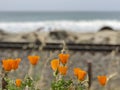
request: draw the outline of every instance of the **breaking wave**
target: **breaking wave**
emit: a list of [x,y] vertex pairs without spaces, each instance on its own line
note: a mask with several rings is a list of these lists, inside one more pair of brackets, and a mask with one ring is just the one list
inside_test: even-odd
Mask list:
[[28,32],[38,30],[43,30],[47,31],[56,30],[66,30],[78,32],[95,32],[97,31],[104,26],[108,26],[116,30],[120,30],[120,21],[114,20],[95,20],[91,21],[50,21],[34,22],[0,22],[0,29],[8,32],[15,32],[13,33],[22,32]]

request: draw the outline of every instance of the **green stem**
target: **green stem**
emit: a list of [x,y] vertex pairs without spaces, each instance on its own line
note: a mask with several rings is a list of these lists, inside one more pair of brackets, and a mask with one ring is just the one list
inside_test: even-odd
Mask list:
[[81,85],[80,90],[83,90],[82,86]]
[[80,90],[83,90],[81,86]]
[[105,85],[104,87],[103,85],[102,90],[106,90]]
[[28,75],[30,76],[34,75],[33,74],[34,69],[33,71],[34,66],[32,65],[31,64],[28,72]]
[[83,90],[82,83],[80,81],[80,90]]

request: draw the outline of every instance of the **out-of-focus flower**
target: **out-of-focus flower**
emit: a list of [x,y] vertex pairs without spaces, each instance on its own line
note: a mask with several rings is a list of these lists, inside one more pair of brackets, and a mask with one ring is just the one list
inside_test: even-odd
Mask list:
[[74,75],[78,77],[78,74],[81,69],[79,68],[74,68]]
[[19,64],[21,60],[20,58],[15,59],[17,60],[13,60],[12,67],[13,70],[16,70],[19,66]]
[[21,86],[22,80],[20,79],[16,79],[16,86],[19,87]]
[[2,67],[3,67],[5,71],[11,71],[12,69],[13,59],[9,59],[5,60],[2,60]]
[[59,65],[59,60],[57,59],[53,59],[51,62],[51,68],[55,71],[58,69]]
[[62,75],[66,75],[68,67],[66,66],[59,66],[59,73]]
[[107,82],[107,77],[105,76],[98,76],[98,80],[100,84],[100,85],[105,86]]
[[81,82],[82,81],[84,80],[87,73],[85,73],[87,72],[83,70],[79,70],[78,73],[78,78]]
[[69,54],[61,54],[63,53],[59,54],[59,58],[61,63],[64,64],[66,64],[67,63],[69,58]]
[[17,60],[11,59],[2,60],[2,65],[5,71],[11,71],[12,69],[15,70],[17,69],[21,60],[20,58],[15,59]]
[[28,56],[28,58],[30,62],[32,65],[36,65],[38,62],[40,58],[39,56]]

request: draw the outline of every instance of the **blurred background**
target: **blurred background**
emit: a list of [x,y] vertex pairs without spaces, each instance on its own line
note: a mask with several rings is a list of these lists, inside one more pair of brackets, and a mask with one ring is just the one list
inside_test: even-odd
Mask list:
[[[108,44],[113,45],[120,44],[120,2],[119,0],[1,0],[0,3],[0,42],[35,42],[36,40],[40,42],[44,45],[46,42],[55,43],[65,41],[65,43],[70,43],[93,44]],[[105,52],[73,51],[67,51],[71,54],[70,61],[68,65],[70,69],[68,72],[69,73],[68,77],[74,78],[72,68],[76,67],[80,67],[87,71],[87,63],[88,61],[92,62],[93,68],[93,81],[91,86],[92,90],[98,90],[99,85],[97,81],[97,75],[107,75],[109,76],[117,73],[116,76],[111,79],[107,86],[107,90],[120,90],[120,75],[119,77],[120,71],[120,54],[117,49],[110,52]],[[0,53],[0,59],[11,58],[11,57],[15,58],[20,57],[23,61],[19,70],[15,73],[15,77],[19,77],[23,78],[25,74],[29,67],[26,65],[27,61],[27,55],[41,55],[41,60],[39,64],[35,69],[36,79],[40,78],[41,82],[37,85],[42,87],[42,90],[47,90],[50,86],[52,75],[52,71],[50,67],[50,60],[55,58],[59,58],[57,56],[60,52],[59,50],[53,51],[35,50],[34,49],[30,50],[20,50],[8,48],[6,49],[1,48]],[[20,74],[18,72],[24,72]],[[13,72],[10,76],[12,77]]]

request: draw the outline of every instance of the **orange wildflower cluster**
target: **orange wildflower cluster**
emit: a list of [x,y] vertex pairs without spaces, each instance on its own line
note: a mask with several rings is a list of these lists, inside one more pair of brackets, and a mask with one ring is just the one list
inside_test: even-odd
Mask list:
[[100,85],[105,86],[107,82],[107,77],[105,76],[98,76],[98,80],[100,84]]
[[36,65],[38,62],[40,58],[39,56],[28,56],[28,59],[32,65]]
[[84,80],[87,73],[85,73],[87,72],[79,68],[74,68],[74,75],[79,79],[77,80],[83,81]]
[[[61,75],[66,75],[67,73],[68,67],[66,65],[68,61],[69,57],[69,54],[64,54],[62,53],[58,55],[59,59],[53,59],[51,62],[51,67],[55,73],[56,72],[57,72]],[[2,66],[5,71],[9,71],[18,69],[19,65],[21,61],[21,59],[19,58],[15,59],[10,59],[2,60]],[[80,82],[84,81],[86,76],[87,72],[85,71],[80,68],[74,68],[73,73],[74,71],[74,74]],[[33,65],[37,65],[38,62],[40,58],[39,56],[28,56],[28,58],[29,62]],[[98,76],[98,80],[100,84],[100,85],[105,86],[107,82],[107,77],[105,76]],[[22,83],[22,80],[20,79],[16,79],[15,83],[17,87],[20,87]]]
[[[59,55],[59,59],[53,59],[51,62],[51,68],[56,72],[57,71],[62,75],[66,75],[68,67],[66,65],[68,61],[69,55],[70,54],[59,54],[58,57]],[[61,66],[61,64],[62,64],[62,65]]]
[[16,79],[16,86],[19,87],[21,86],[22,80],[20,79]]
[[2,60],[2,65],[5,71],[7,71],[16,70],[19,66],[19,64],[21,60],[22,59],[18,58],[14,60],[15,59],[12,59]]

